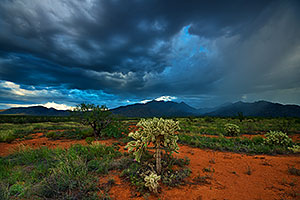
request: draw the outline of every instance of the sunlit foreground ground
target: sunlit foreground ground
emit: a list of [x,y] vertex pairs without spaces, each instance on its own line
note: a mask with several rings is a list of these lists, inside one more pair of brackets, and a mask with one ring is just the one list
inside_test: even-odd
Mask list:
[[[0,143],[1,166],[0,170],[1,182],[1,190],[8,191],[11,199],[30,199],[53,198],[50,193],[60,192],[71,193],[74,198],[81,199],[88,196],[92,199],[105,199],[109,197],[113,199],[299,199],[300,183],[299,173],[300,165],[300,155],[290,153],[277,155],[253,154],[238,153],[226,152],[218,150],[204,149],[181,144],[179,152],[175,157],[190,160],[187,166],[191,171],[191,175],[175,187],[168,187],[162,183],[158,195],[150,192],[139,192],[135,186],[129,182],[128,178],[123,176],[123,170],[129,167],[134,162],[124,149],[127,139],[106,139],[92,142],[92,145],[88,145],[85,139],[70,139],[62,137],[54,139],[45,135],[50,132],[63,133],[65,127],[60,127],[56,130],[50,130],[28,134],[25,139],[17,139],[10,143]],[[299,133],[289,136],[298,143]],[[187,133],[179,133],[187,135],[195,135],[192,131]],[[215,138],[220,137],[205,134],[206,137]],[[70,188],[63,190],[66,183]],[[50,176],[45,176],[51,170]],[[50,183],[54,187],[48,187]],[[254,135],[249,135],[250,139]],[[63,176],[67,173],[67,177]]]

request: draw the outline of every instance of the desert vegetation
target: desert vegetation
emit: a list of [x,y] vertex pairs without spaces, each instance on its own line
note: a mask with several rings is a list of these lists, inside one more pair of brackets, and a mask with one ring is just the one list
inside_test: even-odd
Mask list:
[[[240,116],[233,118],[201,117],[171,118],[149,118],[145,119],[131,118],[122,118],[114,116],[103,107],[91,105],[81,105],[77,110],[77,114],[68,118],[40,117],[34,122],[32,117],[22,116],[0,116],[0,188],[0,199],[103,199],[140,198],[144,199],[173,198],[173,194],[183,195],[185,188],[193,188],[203,192],[210,188],[218,195],[218,190],[230,190],[228,180],[223,175],[227,173],[235,179],[243,180],[244,176],[249,178],[258,178],[266,169],[278,179],[270,178],[270,184],[276,182],[281,190],[270,189],[273,196],[264,195],[252,196],[270,199],[275,197],[287,199],[299,198],[299,178],[300,120],[296,118],[259,118]],[[188,190],[191,198],[200,198],[201,194]],[[233,159],[239,159],[233,163],[222,166]],[[282,178],[274,175],[283,172]],[[253,186],[252,190],[259,190]]]

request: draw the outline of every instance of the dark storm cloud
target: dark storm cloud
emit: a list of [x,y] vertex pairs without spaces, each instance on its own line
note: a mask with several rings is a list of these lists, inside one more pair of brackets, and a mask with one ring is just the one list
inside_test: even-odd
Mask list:
[[[112,94],[121,99],[148,99],[163,95],[171,95],[198,105],[209,101],[215,103],[242,98],[263,98],[265,90],[270,98],[291,89],[298,94],[300,90],[299,49],[299,3],[295,1],[173,1],[148,1],[136,0],[131,1],[105,0],[99,1],[87,0],[70,1],[64,0],[50,1],[28,0],[30,1],[4,0],[0,5],[0,80],[11,81],[24,87],[28,86],[41,87],[58,87],[61,91],[69,89],[80,89],[84,95],[85,90],[102,91],[106,94]],[[293,98],[285,101],[292,101],[300,103],[300,99]],[[97,94],[100,98],[103,94]]]

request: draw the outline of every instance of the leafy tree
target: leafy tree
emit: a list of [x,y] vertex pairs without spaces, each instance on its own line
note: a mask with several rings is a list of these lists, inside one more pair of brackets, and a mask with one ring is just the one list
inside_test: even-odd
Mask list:
[[103,105],[101,106],[98,105],[81,103],[82,104],[77,105],[75,109],[74,108],[75,113],[79,118],[82,124],[91,126],[93,130],[95,138],[102,136],[104,130],[113,122],[114,118],[113,114],[109,111],[107,107]]

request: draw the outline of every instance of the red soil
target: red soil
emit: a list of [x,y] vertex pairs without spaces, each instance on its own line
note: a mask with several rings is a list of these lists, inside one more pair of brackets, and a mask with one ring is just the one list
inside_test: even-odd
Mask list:
[[[192,182],[192,179],[198,176],[211,175],[212,177],[211,184],[199,185],[187,185],[169,189],[163,186],[161,194],[156,195],[152,194],[148,199],[173,199],[177,200],[184,199],[232,199],[236,200],[247,199],[300,199],[299,193],[300,189],[300,181],[299,176],[291,175],[287,172],[289,167],[294,166],[299,169],[300,167],[300,155],[286,156],[270,156],[266,155],[252,156],[241,154],[222,152],[218,152],[210,150],[206,150],[180,145],[180,153],[176,155],[180,158],[189,157],[191,161],[189,167],[192,171],[191,177],[187,180]],[[116,180],[116,185],[110,191],[110,196],[116,199],[143,199],[145,198],[134,192],[134,188],[114,174],[109,176]],[[203,168],[209,168],[214,169],[215,173],[203,172]]]
[[[193,148],[188,146],[180,145],[180,153],[174,155],[180,158],[188,157],[190,161],[189,167],[192,171],[191,177],[187,178],[190,183],[193,178],[207,174],[212,175],[211,184],[197,185],[190,184],[170,189],[163,185],[162,192],[157,195],[153,194],[144,197],[140,194],[135,192],[134,187],[120,178],[119,173],[115,171],[106,176],[99,177],[99,185],[105,184],[111,178],[115,179],[115,184],[109,192],[110,196],[116,200],[135,199],[176,199],[174,200],[187,199],[203,200],[210,199],[229,199],[233,200],[250,199],[300,199],[300,180],[299,176],[292,175],[288,173],[288,168],[292,166],[300,169],[300,155],[269,156],[265,155],[253,156],[227,152],[221,152],[209,150],[204,150],[197,148]],[[47,146],[51,148],[61,147],[62,148],[67,148],[74,144],[86,144],[85,140],[50,140],[44,137],[42,133],[33,134],[34,139],[21,141],[14,141],[12,144],[0,143],[0,155],[3,156],[10,154],[11,150],[22,144],[37,148],[41,146]],[[117,140],[105,140],[96,142],[104,144],[110,145]],[[214,169],[214,173],[203,172],[204,167]],[[123,147],[119,150],[123,151]]]

